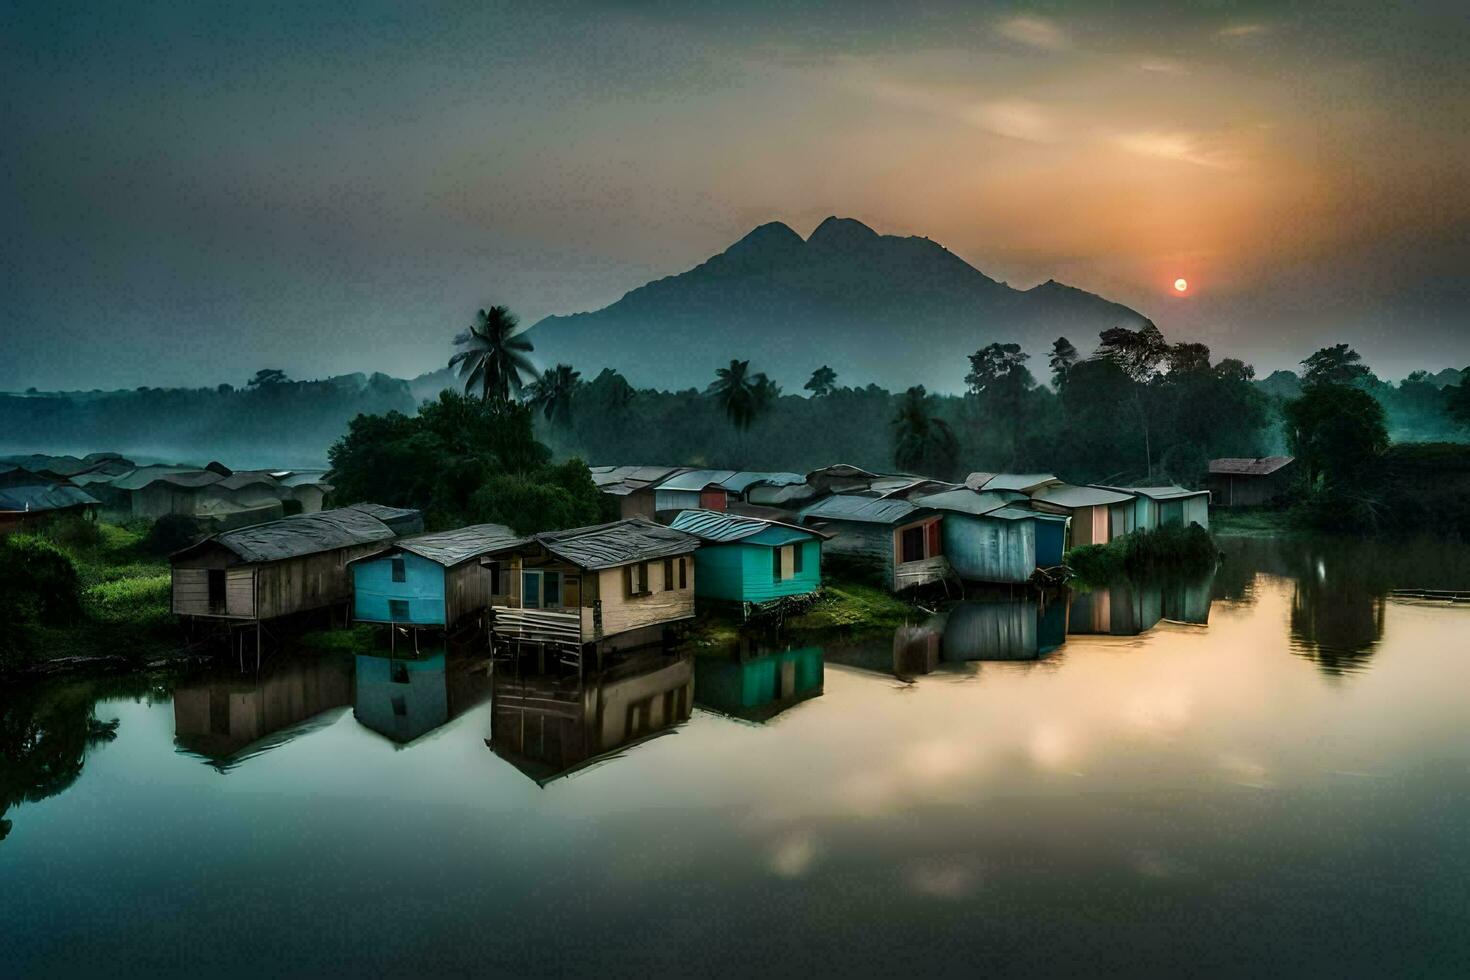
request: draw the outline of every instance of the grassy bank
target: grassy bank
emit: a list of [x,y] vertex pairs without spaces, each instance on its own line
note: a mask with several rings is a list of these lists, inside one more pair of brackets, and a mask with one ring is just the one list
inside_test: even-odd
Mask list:
[[[798,614],[787,617],[779,630],[782,638],[798,643],[817,636],[848,635],[872,631],[890,631],[927,614],[916,606],[875,586],[839,580],[826,582],[814,602]],[[687,643],[697,653],[726,653],[738,646],[744,627],[737,615],[729,611],[705,611],[700,614]]]
[[1070,550],[1064,561],[1073,572],[1079,585],[1086,587],[1104,586],[1125,578],[1144,579],[1161,574],[1206,572],[1215,566],[1221,556],[1211,533],[1195,524],[1185,527],[1173,524],[1151,530],[1137,531],[1104,544],[1086,545]]
[[119,656],[138,661],[176,651],[180,645],[178,626],[170,610],[170,575],[167,557],[150,552],[142,529],[101,523],[86,526],[74,521],[46,528],[33,539],[17,539],[13,547],[59,553],[69,562],[75,579],[29,585],[39,590],[55,588],[67,594],[38,597],[43,602],[54,600],[66,610],[58,615],[37,614],[37,596],[11,596],[14,619],[0,638],[0,671],[20,670],[37,663],[65,658]]
[[1218,536],[1241,536],[1256,537],[1273,536],[1288,533],[1296,529],[1290,511],[1283,509],[1246,509],[1242,510],[1212,510],[1210,515],[1211,531]]

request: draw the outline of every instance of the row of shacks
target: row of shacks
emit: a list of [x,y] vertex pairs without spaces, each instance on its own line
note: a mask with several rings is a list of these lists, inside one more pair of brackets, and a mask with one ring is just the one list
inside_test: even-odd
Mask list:
[[549,645],[564,651],[619,649],[661,641],[671,626],[693,618],[697,599],[752,609],[779,608],[820,588],[824,557],[862,565],[895,591],[936,582],[1023,585],[1060,566],[1065,549],[1171,523],[1208,525],[1208,492],[1172,487],[1071,486],[1048,474],[973,474],[962,485],[837,465],[802,475],[651,467],[599,467],[593,477],[605,492],[620,499],[624,517],[608,524],[520,536],[497,524],[424,534],[419,512],[366,504],[291,517],[217,534],[173,556],[173,610],[181,616],[259,629],[263,623],[317,610],[340,608],[358,622],[391,625],[397,631],[454,630],[470,623],[485,625],[499,643]]
[[117,453],[101,452],[82,456],[33,454],[0,458],[0,529],[21,527],[66,513],[115,521],[154,520],[170,514],[192,517],[216,529],[249,526],[292,514],[320,512],[331,489],[324,470],[233,470],[218,461],[202,466],[138,464]]

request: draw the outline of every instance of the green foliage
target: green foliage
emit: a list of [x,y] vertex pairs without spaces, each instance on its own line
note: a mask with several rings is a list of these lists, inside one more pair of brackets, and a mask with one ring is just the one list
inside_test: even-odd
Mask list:
[[827,365],[823,365],[814,371],[804,386],[804,390],[810,391],[815,398],[829,395],[836,390],[837,373]]
[[930,399],[923,386],[914,386],[907,391],[891,424],[894,431],[894,464],[903,471],[946,479],[955,475],[958,467],[958,442],[948,424],[933,413]]
[[152,524],[140,545],[142,551],[150,555],[166,557],[195,543],[205,535],[205,530],[197,519],[189,515],[177,514],[168,514],[160,517]]
[[717,369],[715,380],[710,387],[709,392],[716,404],[737,431],[746,432],[759,415],[768,410],[780,393],[778,387],[763,373],[750,374],[748,360],[742,361],[732,359],[728,367]]
[[1219,559],[1219,551],[1210,532],[1195,523],[1186,527],[1179,524],[1168,524],[1155,529],[1134,532],[1105,544],[1082,546],[1067,552],[1066,563],[1081,584],[1092,586],[1106,585],[1124,577],[1143,581],[1163,574],[1203,572],[1213,568]]
[[82,548],[95,546],[101,542],[102,536],[96,521],[74,513],[67,513],[50,518],[38,531],[38,535],[64,548]]
[[41,538],[23,535],[0,536],[0,625],[0,672],[21,666],[37,652],[44,627],[64,627],[78,621],[81,610],[81,584],[76,568],[69,556],[54,544]]
[[1350,484],[1359,479],[1368,465],[1389,446],[1384,409],[1372,396],[1360,389],[1339,384],[1319,383],[1306,388],[1301,397],[1288,403],[1282,408],[1288,441],[1293,453],[1307,470],[1309,488],[1317,490],[1320,484],[1335,488],[1339,494],[1348,493]]
[[870,629],[891,630],[914,620],[919,614],[914,607],[881,587],[848,581],[829,580],[822,589],[817,600],[810,608],[786,621],[787,628],[794,632],[860,631]]
[[489,310],[479,309],[474,323],[455,337],[453,343],[461,349],[453,355],[448,364],[450,368],[459,367],[466,394],[478,391],[482,400],[504,407],[520,393],[526,377],[534,376],[534,368],[528,356],[535,348],[518,330],[518,320],[505,306],[492,306]]
[[532,406],[540,410],[546,419],[554,425],[566,425],[570,418],[572,394],[580,382],[580,374],[567,364],[560,364],[548,369],[528,389],[529,401]]
[[1448,386],[1445,390],[1445,411],[1447,415],[1456,425],[1466,428],[1470,428],[1470,365],[1462,373],[1462,380],[1458,385]]
[[1066,337],[1059,337],[1052,345],[1049,361],[1053,385],[1059,392],[1065,383],[1072,368],[1077,362],[1080,356],[1076,347]]
[[1302,382],[1305,387],[1320,385],[1349,385],[1358,380],[1367,378],[1370,373],[1368,367],[1361,363],[1361,356],[1346,344],[1341,343],[1319,350],[1300,362],[1304,367]]
[[469,522],[504,524],[519,534],[523,534],[603,523],[617,518],[616,503],[597,488],[586,465],[579,460],[574,459],[560,465],[543,467],[529,472],[492,475],[470,498],[468,513]]

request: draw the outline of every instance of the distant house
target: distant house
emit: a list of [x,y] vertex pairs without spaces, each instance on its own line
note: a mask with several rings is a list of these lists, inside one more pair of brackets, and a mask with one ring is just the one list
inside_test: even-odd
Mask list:
[[682,510],[669,526],[697,537],[703,544],[695,554],[696,597],[729,602],[762,603],[813,592],[821,586],[820,564],[823,533],[788,523],[706,510]]
[[1029,496],[1046,487],[1063,483],[1055,475],[1047,473],[1024,474],[975,472],[969,475],[964,483],[970,490],[978,491],[1017,493]]
[[497,563],[507,591],[504,603],[494,605],[492,630],[497,640],[507,643],[547,643],[579,652],[588,643],[600,649],[640,645],[661,639],[667,627],[694,617],[696,574],[693,556],[700,543],[697,537],[637,517],[602,525],[536,534],[484,557],[482,561]]
[[172,609],[177,615],[251,625],[302,612],[348,604],[352,596],[351,561],[376,552],[398,536],[423,531],[420,512],[371,504],[360,504],[310,515],[300,515],[216,534],[172,556]]
[[1105,544],[1114,537],[1112,515],[1114,507],[1133,504],[1132,494],[1115,489],[1071,485],[1057,481],[1040,488],[1030,494],[1032,507],[1043,512],[1070,516],[1068,549],[1091,544]]
[[894,591],[943,580],[952,573],[944,554],[940,513],[905,500],[846,494],[835,494],[821,499],[799,510],[799,522],[831,533],[824,549],[830,554],[866,565],[875,571],[885,586]]
[[1124,494],[1132,498],[1131,502],[1115,508],[1115,519],[1112,523],[1112,537],[1118,537],[1136,530],[1153,530],[1168,524],[1197,524],[1207,529],[1209,524],[1210,491],[1192,491],[1176,485],[1150,487],[1118,487],[1096,488]]
[[730,498],[730,493],[721,482],[736,476],[736,471],[703,469],[680,472],[660,482],[655,489],[655,512],[675,512],[688,509],[725,510]]
[[767,721],[797,704],[822,694],[824,683],[823,651],[821,647],[805,648],[748,656],[738,654],[727,658],[700,656],[695,661],[695,700],[700,706],[735,718],[758,723]]
[[141,467],[104,483],[92,484],[102,500],[107,516],[119,519],[141,519],[154,520],[168,514],[196,515],[199,511],[204,489],[226,478],[215,469],[158,465]]
[[656,513],[655,500],[655,487],[659,483],[682,470],[678,467],[662,466],[599,466],[590,468],[593,480],[601,492],[617,498],[620,510],[620,517],[624,519],[639,517],[653,519]]
[[505,526],[498,524],[480,524],[452,530],[396,539],[386,550],[351,561],[353,592],[353,619],[358,622],[396,624],[447,629],[472,616],[483,614],[494,604],[503,603],[510,592],[498,562],[480,561],[488,554],[522,539]]
[[80,488],[48,479],[19,467],[0,467],[0,534],[29,529],[61,515],[73,514],[89,520],[94,519],[99,502]]
[[1013,501],[1013,493],[979,492],[961,488],[913,498],[913,504],[944,514],[941,528],[943,551],[952,569],[962,579],[978,583],[1025,584],[1039,568],[1061,566],[1068,520],[1066,516],[1041,512]]
[[1259,458],[1220,458],[1211,460],[1209,464],[1207,486],[1211,494],[1211,504],[1222,507],[1260,506],[1279,502],[1290,488],[1299,473],[1293,456],[1271,456]]
[[690,718],[694,700],[694,671],[691,659],[641,652],[619,660],[605,669],[575,675],[565,672],[524,675],[515,667],[497,670],[493,676],[491,731],[486,746],[543,787],[565,776],[670,731]]
[[299,506],[301,513],[315,513],[323,508],[326,496],[334,488],[327,482],[326,471],[278,471],[271,474],[283,490],[282,500],[294,500]]

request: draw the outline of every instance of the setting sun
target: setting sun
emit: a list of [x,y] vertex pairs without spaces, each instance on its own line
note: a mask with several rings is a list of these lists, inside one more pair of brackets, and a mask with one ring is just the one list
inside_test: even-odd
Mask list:
[[1187,281],[1183,278],[1177,278],[1173,284],[1175,290],[1180,293],[1184,293],[1188,287]]

